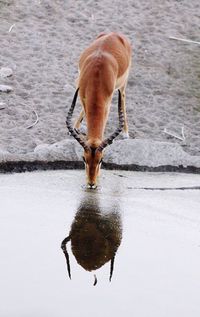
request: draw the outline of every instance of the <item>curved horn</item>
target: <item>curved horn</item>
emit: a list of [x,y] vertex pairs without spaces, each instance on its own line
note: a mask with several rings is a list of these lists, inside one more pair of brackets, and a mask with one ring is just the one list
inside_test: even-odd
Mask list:
[[112,277],[114,268],[114,266],[115,254],[111,260],[110,273],[109,281],[111,282]]
[[66,246],[67,242],[69,242],[71,238],[71,236],[66,237],[62,242],[61,245],[61,249],[62,249],[65,256],[66,261],[67,265],[68,274],[70,279],[71,279],[71,273],[70,264],[69,257]]
[[68,112],[66,120],[66,124],[68,129],[70,133],[79,143],[86,151],[89,151],[89,148],[85,142],[79,135],[75,130],[72,125],[72,121],[71,123],[73,112],[75,107],[78,94],[79,89],[78,87],[73,98],[72,104]]
[[124,116],[121,105],[122,103],[121,98],[121,94],[120,90],[117,91],[119,92],[118,99],[118,106],[119,122],[119,126],[113,134],[111,134],[111,136],[103,141],[99,146],[97,149],[99,151],[103,151],[106,146],[110,144],[112,144],[113,140],[119,135],[122,130],[124,126]]

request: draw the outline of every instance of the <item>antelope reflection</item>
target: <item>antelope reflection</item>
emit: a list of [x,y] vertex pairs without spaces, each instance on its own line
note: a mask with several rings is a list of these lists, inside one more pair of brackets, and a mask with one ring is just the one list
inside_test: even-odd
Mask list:
[[[109,280],[111,281],[113,273],[115,256],[121,242],[122,236],[122,225],[120,212],[116,206],[114,206],[108,210],[102,211],[97,201],[95,200],[86,200],[79,206],[70,230],[69,236],[64,239],[61,245],[63,251],[66,259],[69,278],[71,279],[71,274],[69,257],[66,246],[67,242],[71,241],[71,246],[72,252],[75,257],[78,264],[82,266],[85,270],[90,271],[97,270],[110,260],[110,275]],[[97,283],[96,275],[94,285]]]

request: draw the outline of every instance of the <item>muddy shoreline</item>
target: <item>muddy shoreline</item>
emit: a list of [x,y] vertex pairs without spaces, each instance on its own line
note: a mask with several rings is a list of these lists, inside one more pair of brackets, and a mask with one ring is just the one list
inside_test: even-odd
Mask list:
[[[19,173],[36,171],[57,170],[65,170],[80,169],[84,169],[84,164],[80,161],[56,161],[52,162],[36,161],[18,161],[14,162],[4,162],[0,163],[0,174],[11,173]],[[175,166],[170,165],[166,165],[154,167],[146,166],[142,166],[134,164],[121,165],[109,163],[103,163],[102,166],[103,169],[112,170],[136,171],[145,172],[172,172],[187,173],[191,173],[200,174],[200,167],[190,166],[184,167],[183,165]]]

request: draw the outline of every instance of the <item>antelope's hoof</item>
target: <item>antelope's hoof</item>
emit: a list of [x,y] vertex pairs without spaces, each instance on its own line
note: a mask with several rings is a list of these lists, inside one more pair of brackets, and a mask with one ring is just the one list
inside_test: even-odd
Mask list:
[[122,139],[129,139],[129,133],[127,132],[122,132],[121,137],[122,135]]

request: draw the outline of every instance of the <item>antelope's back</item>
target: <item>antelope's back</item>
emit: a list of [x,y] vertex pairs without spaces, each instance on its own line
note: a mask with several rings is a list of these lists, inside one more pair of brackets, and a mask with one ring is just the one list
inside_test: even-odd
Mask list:
[[[92,95],[94,91],[102,97],[104,96],[105,98],[111,95],[114,89],[117,79],[125,74],[128,70],[130,66],[131,60],[131,46],[129,40],[123,35],[116,33],[111,33],[107,34],[100,34],[95,41],[91,43],[91,45],[84,50],[80,57],[79,64],[80,73],[79,77],[78,84],[80,88],[80,94],[83,98],[86,95],[85,91],[89,89]],[[101,92],[104,91],[104,94]]]
[[113,57],[117,63],[118,71],[118,77],[120,77],[126,70],[130,65],[131,55],[131,47],[130,42],[124,35],[116,33],[111,33],[107,34],[103,33],[104,34],[100,34],[94,42],[92,42],[90,46],[84,50],[80,57],[79,64],[80,71],[83,68],[87,62],[87,60],[93,58],[93,59],[98,58],[98,56],[104,55],[111,58]]

